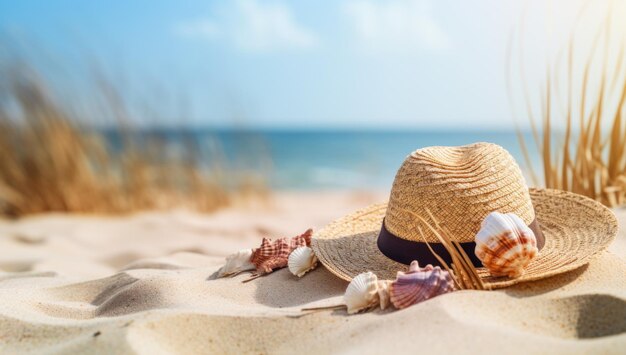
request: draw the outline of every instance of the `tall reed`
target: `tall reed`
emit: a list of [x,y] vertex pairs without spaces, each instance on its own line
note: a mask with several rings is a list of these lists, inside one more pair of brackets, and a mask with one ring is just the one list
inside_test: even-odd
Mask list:
[[[0,89],[0,215],[17,216],[46,212],[117,213],[182,206],[204,211],[210,211],[230,203],[233,199],[245,195],[265,193],[262,182],[258,183],[249,176],[235,176],[215,157],[204,157],[192,136],[182,137],[182,148],[173,156],[161,138],[133,131],[127,121],[120,119],[114,127],[106,131],[85,125],[54,97],[53,93],[33,71],[23,65],[9,71]],[[120,102],[109,100],[112,111],[127,111]],[[112,135],[121,139],[115,148],[111,142]]]
[[[626,78],[623,46],[620,50],[616,60],[611,63],[610,18],[606,18],[605,24],[598,32],[586,60],[582,66],[576,66],[574,55],[576,40],[572,34],[565,50],[565,63],[558,62],[548,68],[541,92],[540,129],[535,121],[529,93],[524,82],[524,95],[534,142],[537,150],[540,154],[543,180],[546,187],[570,191],[587,196],[611,207],[626,204],[626,128],[624,124],[624,105],[626,98]],[[526,158],[527,166],[536,184],[538,183],[530,158],[529,150],[522,134],[517,134]],[[558,68],[564,65],[567,71],[565,81],[558,74]],[[562,86],[567,89],[565,105],[559,99]],[[555,109],[556,106],[566,108],[561,112]],[[600,70],[593,70],[594,61]],[[525,80],[523,72],[521,80]]]

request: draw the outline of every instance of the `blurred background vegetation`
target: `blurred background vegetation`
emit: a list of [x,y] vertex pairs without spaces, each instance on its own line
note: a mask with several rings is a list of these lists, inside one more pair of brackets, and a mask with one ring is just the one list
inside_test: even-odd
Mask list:
[[[613,207],[626,204],[626,123],[623,116],[626,97],[625,29],[626,3],[610,1],[528,1],[459,3],[453,6],[431,1],[393,0],[385,3],[358,0],[314,6],[297,2],[244,0],[218,4],[191,1],[175,6],[162,1],[113,4],[110,8],[68,0],[61,9],[42,1],[0,4],[0,75],[0,215],[17,217],[42,212],[125,213],[141,210],[183,207],[209,212],[234,203],[264,203],[276,189],[318,190],[322,189],[387,190],[402,159],[412,150],[429,145],[458,145],[487,140],[504,146],[523,166],[530,185],[574,191]],[[89,51],[64,30],[71,25],[95,50]],[[140,79],[135,87],[111,69],[119,67]],[[128,56],[128,69],[120,63]]]
[[[123,213],[141,210],[183,207],[204,211],[211,211],[237,201],[241,202],[253,198],[258,200],[266,198],[267,190],[260,168],[243,171],[234,169],[214,141],[210,150],[188,130],[169,129],[165,131],[134,128],[127,108],[115,87],[100,79],[99,90],[89,92],[105,100],[105,106],[114,116],[113,124],[99,127],[88,123],[90,118],[79,115],[77,108],[67,104],[68,100],[60,100],[52,88],[29,64],[27,60],[2,63],[2,82],[0,89],[0,213],[9,217],[44,212]],[[87,112],[82,114],[102,117],[102,112]]]

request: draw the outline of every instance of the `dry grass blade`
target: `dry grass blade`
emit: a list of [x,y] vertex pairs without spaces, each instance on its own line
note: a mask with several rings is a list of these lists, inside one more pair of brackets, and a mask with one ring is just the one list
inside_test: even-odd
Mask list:
[[243,283],[247,283],[254,280],[259,278],[265,276],[265,274],[256,274],[251,276],[247,279],[240,281]]
[[306,312],[314,312],[328,310],[332,310],[347,309],[347,306],[343,304],[339,305],[323,306],[318,307],[314,307],[302,308],[301,311]]
[[432,248],[430,244],[426,240],[422,229],[418,226],[417,228],[422,238],[430,251],[444,268],[444,269],[450,273],[455,284],[458,289],[465,289],[466,287],[463,279],[458,279],[456,276],[454,265],[448,265]]
[[[551,110],[560,95],[553,93],[553,84],[557,91],[560,78],[557,72],[548,70],[546,79],[545,96],[542,94],[542,128],[541,137],[533,134],[536,143],[540,143],[540,149],[545,187],[566,190],[587,196],[611,207],[626,204],[626,130],[623,123],[624,107],[626,100],[626,73],[623,72],[624,64],[623,44],[621,42],[616,60],[613,64],[609,61],[611,50],[610,31],[611,17],[608,13],[603,25],[597,31],[586,59],[582,66],[580,81],[576,80],[576,67],[574,51],[575,37],[571,36],[568,44],[567,69],[567,109],[564,115],[558,116]],[[534,132],[535,122],[529,99],[524,89],[530,125]],[[563,122],[565,128],[563,144],[553,144],[559,140],[560,132],[554,128],[556,122]],[[529,154],[521,133],[517,135],[525,157]],[[577,116],[578,121],[577,130],[573,123]],[[557,62],[551,68],[557,68],[562,64]],[[573,109],[578,101],[578,110]]]
[[404,212],[408,213],[414,217],[420,222],[424,224],[439,240],[451,257],[452,261],[450,266],[436,253],[425,239],[421,227],[417,227],[424,241],[431,252],[450,274],[458,288],[465,289],[484,290],[485,286],[481,280],[475,268],[464,251],[459,244],[452,241],[447,230],[440,226],[438,222],[428,210],[432,223],[421,216],[409,210],[401,209]]
[[438,239],[445,239],[447,244],[451,244],[456,249],[457,253],[454,253],[453,257],[457,264],[463,265],[461,269],[463,272],[473,284],[472,289],[485,289],[485,286],[479,276],[472,262],[458,241],[453,240],[448,236],[453,235],[448,228],[440,224],[437,218],[427,209],[430,220],[434,222],[434,229],[438,229]]

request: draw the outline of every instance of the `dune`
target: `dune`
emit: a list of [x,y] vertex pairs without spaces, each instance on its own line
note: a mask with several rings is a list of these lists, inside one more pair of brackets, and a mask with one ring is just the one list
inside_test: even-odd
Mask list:
[[[215,274],[226,255],[239,249],[257,245],[263,236],[275,237],[296,235],[310,227],[317,228],[345,213],[384,198],[384,194],[339,192],[319,193],[280,193],[270,207],[233,207],[211,215],[202,215],[187,211],[149,212],[122,217],[86,216],[51,214],[0,223],[0,353],[137,353],[141,354],[196,353],[378,353],[386,352],[471,353],[623,353],[626,347],[626,232],[622,229],[614,244],[590,264],[566,274],[497,291],[462,291],[444,295],[400,311],[380,310],[349,316],[342,310],[305,313],[301,308],[340,304],[347,284],[320,267],[299,279],[284,269],[247,283],[242,283],[248,276],[243,274],[230,278],[216,279]],[[616,210],[621,226],[626,225],[626,210]]]

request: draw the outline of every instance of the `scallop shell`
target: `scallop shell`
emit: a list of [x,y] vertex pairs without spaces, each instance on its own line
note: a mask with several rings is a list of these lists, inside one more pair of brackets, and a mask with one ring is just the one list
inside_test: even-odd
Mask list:
[[318,263],[318,259],[311,248],[306,246],[296,248],[289,256],[288,259],[288,267],[291,273],[299,277],[301,277],[306,273],[316,267]]
[[233,275],[244,271],[253,270],[257,267],[253,264],[250,260],[253,253],[253,249],[243,249],[230,255],[226,258],[226,262],[224,266],[218,270],[217,277],[224,277]]
[[378,285],[378,280],[376,275],[371,272],[365,272],[354,277],[348,286],[344,295],[344,299],[349,314],[353,314],[368,309],[375,307],[379,304]]
[[254,250],[250,260],[256,267],[257,273],[262,274],[269,273],[276,269],[288,266],[288,258],[292,251],[299,247],[310,246],[312,232],[311,228],[301,235],[291,238],[280,238],[272,242],[269,238],[263,238],[262,242],[260,247]]
[[454,283],[449,273],[438,266],[434,267],[429,264],[424,268],[420,268],[417,262],[413,261],[407,273],[402,272],[398,272],[396,280],[390,284],[389,290],[390,300],[395,308],[402,309],[434,297],[446,293],[454,291]]
[[526,266],[535,258],[538,253],[536,238],[532,230],[525,224],[521,218],[512,213],[503,214],[496,212],[491,212],[483,221],[480,229],[475,238],[476,245],[475,250],[476,255],[493,276],[508,276],[514,278],[522,275]]

